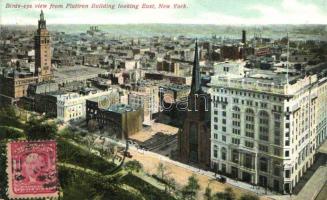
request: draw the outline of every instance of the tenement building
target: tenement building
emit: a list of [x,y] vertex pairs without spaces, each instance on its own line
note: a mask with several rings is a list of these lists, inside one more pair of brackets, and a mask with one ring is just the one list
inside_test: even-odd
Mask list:
[[313,74],[306,76],[296,73],[291,75],[268,70],[246,69],[241,61],[232,63],[220,63],[217,75],[212,77],[210,93],[212,98],[211,107],[211,167],[215,171],[252,184],[258,185],[284,193],[290,193],[303,175],[313,163],[317,149],[326,138],[327,126],[327,106],[326,102],[327,88],[327,80],[326,75]]

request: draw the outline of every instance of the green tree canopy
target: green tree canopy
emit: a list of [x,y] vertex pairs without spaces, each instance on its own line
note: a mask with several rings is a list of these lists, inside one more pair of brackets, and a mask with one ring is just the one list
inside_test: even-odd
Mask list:
[[255,195],[251,194],[245,194],[241,196],[240,200],[259,200],[259,197]]
[[11,106],[7,106],[9,107],[4,107],[0,108],[0,125],[7,126],[9,126],[17,128],[22,128],[23,126],[23,125],[19,119],[17,112],[15,108]]
[[227,187],[224,192],[220,192],[216,193],[215,198],[216,199],[221,200],[219,199],[228,200],[235,200],[236,198],[235,194],[232,189],[233,188]]
[[200,184],[199,186],[198,179],[194,176],[196,175],[191,175],[188,180],[188,184],[184,187],[183,188],[181,192],[182,195],[182,199],[192,200],[196,200],[197,194],[200,189]]
[[49,122],[41,118],[42,119],[38,119],[34,117],[33,117],[31,118],[30,118],[26,125],[25,131],[29,140],[49,139],[51,139],[55,138],[55,136],[58,130],[57,125],[54,123]]
[[134,171],[138,172],[142,170],[143,169],[143,165],[138,161],[136,160],[132,160],[125,163],[125,169],[131,172]]

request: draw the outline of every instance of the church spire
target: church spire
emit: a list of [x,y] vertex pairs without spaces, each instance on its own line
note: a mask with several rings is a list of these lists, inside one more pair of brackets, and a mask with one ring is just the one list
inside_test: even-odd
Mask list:
[[199,68],[198,45],[197,40],[196,38],[195,45],[195,51],[193,67],[192,76],[191,94],[194,94],[201,90],[201,84]]

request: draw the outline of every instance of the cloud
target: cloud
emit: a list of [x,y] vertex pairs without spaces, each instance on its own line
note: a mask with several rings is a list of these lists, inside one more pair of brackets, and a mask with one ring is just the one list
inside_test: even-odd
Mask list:
[[268,6],[260,4],[249,6],[248,9],[259,13],[263,16],[257,19],[253,19],[250,23],[265,24],[326,24],[327,20],[327,13],[322,12],[317,5],[308,3],[302,3],[297,0],[283,0],[280,7],[276,7]]

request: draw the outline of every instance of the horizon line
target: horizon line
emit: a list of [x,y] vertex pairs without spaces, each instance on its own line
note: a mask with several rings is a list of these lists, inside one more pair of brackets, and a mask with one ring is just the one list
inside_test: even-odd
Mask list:
[[[92,24],[88,23],[83,24],[81,23],[57,23],[51,24],[53,23],[47,23],[47,25],[195,25],[202,26],[200,25],[207,26],[205,25],[218,26],[283,26],[287,25],[296,26],[308,26],[312,25],[319,26],[317,25],[323,26],[327,26],[327,23],[323,24],[324,23],[317,23],[309,24],[303,23],[287,24],[280,24],[276,23],[270,24],[213,24],[207,23],[209,24],[191,23],[111,23],[105,24],[101,23],[97,24],[97,23]],[[8,24],[0,24],[0,26],[37,26],[37,24],[15,24],[12,23]]]

